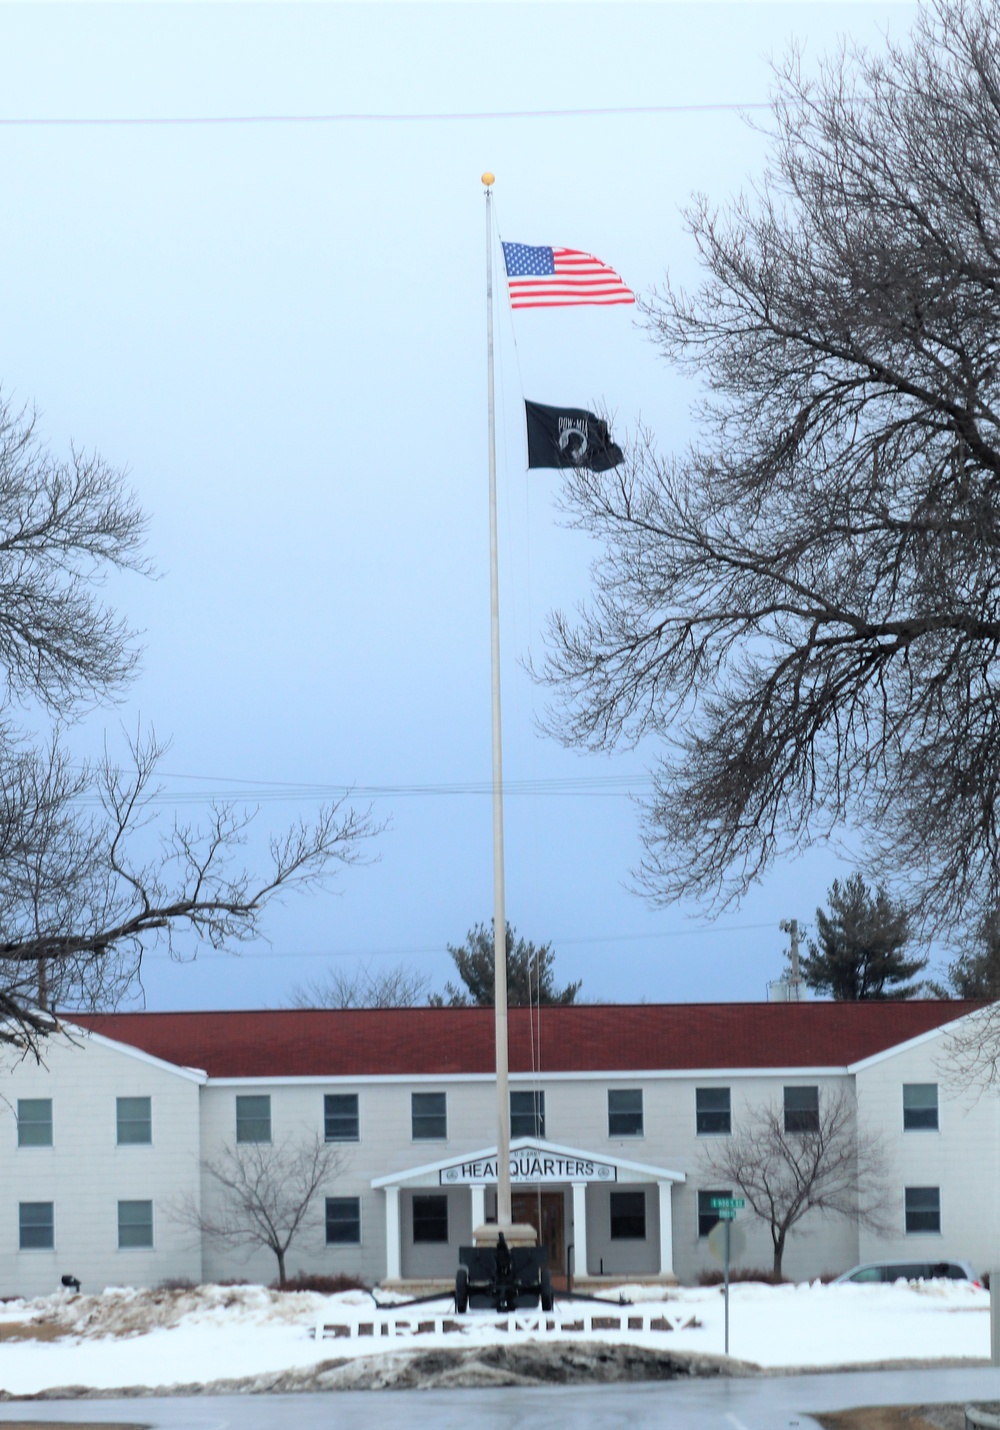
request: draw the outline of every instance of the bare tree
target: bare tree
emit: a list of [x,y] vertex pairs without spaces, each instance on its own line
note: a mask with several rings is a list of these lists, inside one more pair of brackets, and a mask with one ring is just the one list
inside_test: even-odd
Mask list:
[[125,770],[106,757],[99,766],[73,769],[55,742],[45,754],[29,748],[15,761],[0,762],[0,1017],[0,1041],[38,1050],[38,1040],[58,1024],[54,1008],[114,1006],[139,976],[144,948],[159,940],[176,957],[180,935],[191,935],[194,943],[218,949],[258,938],[262,913],[275,896],[327,883],[337,868],[363,861],[365,842],[379,830],[370,813],[356,811],[343,800],[322,809],[312,824],[302,822],[270,840],[268,864],[254,877],[235,860],[255,813],[215,804],[202,827],[177,822],[157,827],[155,768],[163,749],[152,736],[130,743],[131,764]]
[[323,1189],[332,1185],[342,1168],[343,1154],[316,1135],[309,1142],[289,1138],[280,1143],[241,1143],[202,1163],[203,1170],[216,1189],[215,1210],[200,1209],[191,1197],[176,1203],[170,1212],[173,1220],[224,1246],[271,1250],[277,1261],[279,1286],[286,1285],[286,1257],[294,1238],[320,1218],[313,1215],[314,1203]]
[[704,1169],[712,1178],[739,1188],[756,1219],[767,1225],[773,1244],[773,1277],[780,1280],[787,1237],[810,1211],[827,1216],[842,1216],[879,1234],[887,1230],[884,1214],[889,1199],[886,1155],[880,1134],[858,1126],[856,1102],[850,1093],[842,1091],[827,1095],[820,1092],[818,1112],[810,1130],[789,1130],[797,1125],[804,1129],[811,1120],[800,1115],[787,1122],[785,1108],[766,1105],[750,1108],[740,1128],[732,1136],[720,1140],[714,1153],[704,1159]]
[[320,978],[295,986],[288,1006],[305,1009],[316,1008],[340,1009],[361,1008],[371,1009],[412,1007],[424,1002],[430,983],[429,976],[400,964],[376,969],[369,964],[362,964],[350,971],[330,967]]
[[668,285],[644,306],[651,335],[665,355],[702,385],[696,444],[666,458],[641,434],[620,471],[567,473],[565,517],[600,542],[592,603],[573,616],[554,615],[545,677],[555,689],[550,726],[566,743],[601,749],[651,737],[663,751],[646,815],[641,887],[657,903],[695,894],[721,904],[739,897],[776,857],[833,836],[851,820],[864,840],[864,864],[878,882],[906,882],[899,896],[929,928],[969,919],[1000,905],[1000,711],[995,670],[1000,628],[1000,11],[986,0],[938,0],[920,11],[910,41],[873,54],[847,48],[809,78],[794,53],[776,74],[771,163],[755,187],[720,210],[699,196],[686,216],[704,269],[704,284],[691,295]]
[[[131,739],[123,767],[108,753],[97,764],[74,765],[64,747],[66,725],[89,707],[120,695],[137,669],[138,651],[134,634],[100,594],[109,571],[149,572],[142,550],[146,521],[122,471],[74,449],[68,462],[55,458],[39,440],[34,416],[0,403],[0,687],[0,811],[0,1041],[39,1053],[39,1040],[58,1026],[57,1007],[114,1006],[138,977],[143,949],[158,938],[173,952],[182,933],[218,949],[257,936],[265,907],[286,891],[323,885],[341,866],[356,862],[378,828],[369,811],[354,811],[344,799],[270,840],[268,859],[256,874],[238,860],[253,814],[226,804],[211,806],[201,827],[175,822],[165,829],[156,816],[155,766],[164,748],[152,734]],[[14,720],[16,706],[30,728]]]
[[39,439],[35,414],[16,410],[0,397],[0,659],[9,705],[35,699],[64,722],[74,710],[119,692],[135,673],[139,654],[134,633],[112,607],[97,596],[108,569],[145,573],[152,569],[142,550],[148,522],[122,472],[96,456],[73,450],[68,462],[55,458]]

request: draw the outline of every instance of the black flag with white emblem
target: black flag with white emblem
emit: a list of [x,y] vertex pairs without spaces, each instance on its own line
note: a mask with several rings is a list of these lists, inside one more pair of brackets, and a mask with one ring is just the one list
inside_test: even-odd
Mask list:
[[582,409],[547,406],[525,400],[529,468],[555,468],[578,467],[598,472],[613,468],[624,460],[622,451],[611,439],[607,423],[594,414]]

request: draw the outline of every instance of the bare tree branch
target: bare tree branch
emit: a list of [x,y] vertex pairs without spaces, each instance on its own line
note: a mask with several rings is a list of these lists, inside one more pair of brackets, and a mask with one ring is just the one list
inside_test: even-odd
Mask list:
[[1000,1088],[1000,1003],[993,1002],[964,1016],[946,1031],[937,1061],[942,1081],[960,1089],[969,1089],[978,1094]]
[[[38,440],[34,417],[0,400],[0,1041],[39,1055],[40,1040],[58,1025],[57,1008],[114,1006],[138,979],[144,947],[159,939],[175,954],[180,936],[220,949],[260,936],[263,911],[287,892],[327,886],[337,869],[363,860],[367,842],[383,826],[342,799],[271,839],[268,856],[257,873],[240,861],[254,812],[214,804],[201,825],[181,823],[163,829],[154,809],[156,765],[164,749],[152,734],[129,741],[129,760],[121,767],[106,749],[103,761],[74,768],[63,748],[64,729],[87,705],[119,696],[135,673],[139,654],[133,632],[99,594],[109,571],[150,572],[141,550],[147,522],[121,470],[74,449],[69,461],[56,460]],[[7,713],[15,703],[53,721],[48,736],[18,730]]]
[[767,1105],[749,1108],[740,1128],[732,1136],[721,1139],[712,1154],[705,1157],[703,1165],[707,1175],[740,1188],[755,1218],[768,1227],[773,1245],[773,1275],[779,1281],[787,1237],[807,1213],[814,1211],[826,1216],[842,1216],[881,1235],[888,1229],[884,1214],[889,1203],[886,1156],[881,1135],[858,1125],[855,1097],[844,1090],[833,1094],[821,1093],[815,1131],[787,1131],[784,1108]]
[[27,746],[16,759],[0,760],[0,1040],[38,1053],[38,1039],[55,1025],[48,1008],[114,1007],[138,977],[144,948],[157,940],[176,956],[181,933],[217,950],[260,937],[261,918],[268,905],[288,891],[328,886],[338,869],[365,861],[367,842],[382,829],[368,810],[356,811],[344,799],[322,809],[313,824],[302,822],[270,842],[269,866],[254,875],[238,860],[255,812],[213,805],[203,826],[176,822],[159,831],[156,824],[154,772],[164,748],[151,736],[130,741],[130,767],[119,767],[107,753],[101,765],[72,770],[56,739],[45,753]]
[[669,285],[644,305],[651,335],[669,359],[703,383],[697,446],[665,459],[642,433],[617,472],[567,474],[565,518],[600,542],[592,601],[574,616],[554,615],[544,677],[555,690],[549,727],[566,743],[598,749],[651,738],[662,752],[645,812],[645,855],[638,883],[655,903],[695,895],[720,904],[736,899],[778,858],[852,826],[862,833],[865,865],[877,882],[907,881],[900,894],[926,930],[976,919],[1000,903],[1000,705],[996,677],[1000,624],[1000,26],[994,4],[942,0],[920,11],[911,42],[874,54],[848,49],[809,79],[793,54],[777,75],[771,165],[755,188],[719,210],[700,197],[687,215],[705,277],[693,296]]
[[5,670],[8,702],[34,697],[65,721],[71,708],[106,697],[123,687],[135,671],[138,655],[134,634],[115,612],[97,599],[96,592],[108,568],[148,573],[151,569],[141,551],[148,523],[124,475],[99,458],[74,450],[68,462],[55,459],[37,437],[35,415],[16,411],[0,398],[0,665]]
[[210,1240],[236,1248],[267,1249],[276,1256],[279,1286],[286,1283],[286,1257],[293,1240],[307,1227],[320,1221],[313,1208],[322,1190],[330,1188],[343,1168],[343,1153],[315,1135],[309,1142],[290,1137],[279,1143],[240,1143],[214,1159],[203,1160],[202,1169],[217,1189],[214,1210],[203,1210],[189,1195],[173,1205],[168,1213],[175,1222],[192,1228]]
[[377,969],[368,964],[362,964],[350,971],[329,967],[321,977],[295,986],[289,1001],[289,1007],[306,1009],[315,1008],[342,1009],[359,1008],[374,1009],[414,1007],[425,1000],[430,984],[429,976],[400,964]]

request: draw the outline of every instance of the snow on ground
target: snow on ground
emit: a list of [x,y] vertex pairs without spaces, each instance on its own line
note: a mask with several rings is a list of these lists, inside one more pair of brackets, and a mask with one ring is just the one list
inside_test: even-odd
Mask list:
[[[205,1286],[181,1291],[109,1289],[99,1296],[63,1295],[0,1304],[0,1389],[19,1396],[55,1387],[82,1386],[99,1389],[213,1382],[313,1366],[317,1362],[389,1351],[510,1342],[507,1333],[489,1325],[486,1316],[468,1336],[423,1334],[414,1338],[329,1337],[317,1343],[312,1332],[320,1310],[329,1324],[369,1323],[377,1312],[367,1292],[349,1292],[327,1297],[312,1293],[279,1293],[262,1288]],[[965,1282],[941,1281],[890,1286],[764,1285],[743,1282],[730,1288],[730,1352],[733,1357],[774,1369],[888,1362],[893,1360],[989,1359],[989,1294]],[[678,1328],[670,1332],[595,1333],[586,1339],[630,1342],[647,1348],[722,1354],[724,1347],[724,1301],[720,1288],[678,1288],[667,1293],[661,1311]],[[650,1307],[651,1287],[623,1287],[623,1294]]]

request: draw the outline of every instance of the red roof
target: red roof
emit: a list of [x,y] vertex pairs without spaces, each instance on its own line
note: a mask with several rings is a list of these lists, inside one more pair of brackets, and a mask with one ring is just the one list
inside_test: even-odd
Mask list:
[[[982,1006],[969,1001],[843,1002],[548,1006],[534,1013],[536,1064],[542,1072],[675,1070],[843,1066],[897,1045]],[[492,1009],[411,1008],[387,1010],[298,1010],[91,1014],[69,1015],[76,1024],[180,1066],[204,1069],[212,1077],[241,1077],[488,1074],[493,1071],[494,1018]],[[510,1071],[533,1070],[528,1009],[510,1009]]]

